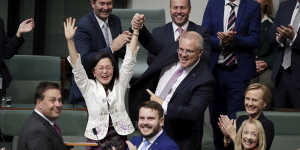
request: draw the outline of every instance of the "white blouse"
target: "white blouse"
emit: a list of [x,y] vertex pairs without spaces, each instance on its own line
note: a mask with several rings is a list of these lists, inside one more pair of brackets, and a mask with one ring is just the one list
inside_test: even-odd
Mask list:
[[[73,69],[72,71],[74,75],[75,81],[81,92],[85,100],[88,111],[88,121],[87,126],[85,132],[85,137],[94,140],[99,140],[104,139],[108,131],[109,123],[109,116],[111,116],[113,126],[116,131],[119,135],[126,135],[130,134],[134,132],[134,128],[125,108],[125,94],[126,90],[129,85],[129,82],[133,74],[133,68],[136,63],[136,55],[132,55],[131,51],[127,44],[125,57],[120,69],[119,78],[115,80],[114,85],[112,91],[109,92],[107,97],[104,87],[97,80],[89,79],[84,69],[80,57],[75,64],[71,64],[70,58],[68,58],[71,65],[72,65]],[[97,129],[97,136],[93,134],[93,128]]]

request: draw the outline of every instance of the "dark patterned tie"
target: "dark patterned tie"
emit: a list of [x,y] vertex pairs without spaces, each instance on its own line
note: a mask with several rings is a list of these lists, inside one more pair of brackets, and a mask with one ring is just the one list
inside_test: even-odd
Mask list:
[[61,131],[59,127],[56,122],[54,122],[54,126],[56,130],[57,134],[61,136]]
[[[237,61],[236,56],[232,49],[225,48],[222,52],[222,53],[224,57],[223,64],[226,67],[230,67],[228,68],[232,67],[237,64]],[[227,27],[227,31],[233,31],[235,26],[236,20],[236,15],[234,10],[236,6],[234,3],[231,2],[227,4],[231,7],[230,14],[228,21]]]

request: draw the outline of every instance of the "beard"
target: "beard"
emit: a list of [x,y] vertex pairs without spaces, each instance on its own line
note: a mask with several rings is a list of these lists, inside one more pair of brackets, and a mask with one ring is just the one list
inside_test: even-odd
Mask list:
[[[141,134],[144,138],[149,139],[153,137],[159,132],[160,132],[160,127],[158,123],[156,126],[154,126],[151,133],[147,135],[142,133],[140,129],[139,130]],[[145,125],[142,125],[142,127],[151,128],[151,126],[147,124],[143,124]]]

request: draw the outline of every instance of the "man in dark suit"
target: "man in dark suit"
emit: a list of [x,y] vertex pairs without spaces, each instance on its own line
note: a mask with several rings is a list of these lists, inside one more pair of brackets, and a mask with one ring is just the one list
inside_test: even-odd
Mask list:
[[215,100],[210,105],[210,113],[214,134],[214,141],[216,149],[223,149],[223,139],[221,131],[219,129],[217,124],[220,114],[226,114],[231,118],[235,118],[235,113],[243,109],[244,92],[250,81],[256,74],[254,49],[258,46],[260,33],[260,7],[258,3],[253,0],[210,0],[208,3],[204,14],[202,26],[206,28],[211,37],[210,38],[212,49],[210,63],[213,74],[217,82]]
[[66,150],[66,146],[64,144],[60,129],[58,127],[54,121],[58,118],[62,109],[62,98],[58,83],[43,82],[38,85],[35,95],[35,108],[31,115],[25,122],[21,132],[18,144],[18,150]]
[[191,21],[189,21],[189,17],[191,9],[191,4],[190,0],[170,0],[170,13],[172,21],[162,26],[153,29],[152,34],[147,30],[146,25],[141,26],[144,22],[143,16],[136,15],[133,19],[131,23],[133,28],[138,28],[142,26],[140,30],[139,42],[148,50],[148,64],[150,65],[156,57],[154,56],[158,56],[161,51],[157,51],[153,51],[154,47],[158,47],[160,50],[167,49],[171,52],[175,52],[178,48],[178,40],[180,35],[185,31],[195,31],[202,35],[205,41],[204,47],[205,53],[203,54],[209,56],[210,49],[209,40],[209,36],[205,29]]
[[127,141],[127,143],[129,150],[137,150],[135,149],[148,150],[179,150],[179,148],[174,141],[170,139],[162,128],[164,124],[164,112],[162,107],[159,103],[152,101],[146,101],[146,102],[142,104],[139,108],[139,114],[138,127],[141,134],[141,136],[136,136],[131,139],[131,142]]
[[283,107],[300,108],[300,100],[299,102],[300,92],[299,90],[300,86],[300,33],[299,29],[300,23],[300,0],[289,0],[280,4],[275,20],[272,35],[273,39],[272,46],[274,46],[276,50],[276,56],[273,61],[273,75],[272,79],[275,81],[274,98],[274,107],[282,108]]
[[17,52],[18,48],[24,43],[24,40],[22,36],[25,33],[32,31],[34,27],[34,23],[33,19],[29,19],[25,20],[20,24],[16,34],[15,36],[8,38],[5,33],[4,28],[5,30],[5,26],[3,21],[0,17],[0,88],[1,94],[0,96],[5,96],[5,89],[8,88],[9,84],[12,79],[11,74],[10,76],[9,71],[5,63],[4,64],[4,59],[9,59],[14,56]]
[[[118,61],[118,57],[123,57],[125,54],[125,50],[124,48],[125,44],[129,42],[132,34],[128,31],[122,32],[120,18],[112,14],[111,13],[113,6],[112,0],[90,0],[90,3],[93,9],[93,11],[88,14],[80,19],[77,26],[78,28],[74,37],[75,45],[77,49],[82,57],[82,61],[85,68],[89,71],[90,64],[89,60],[93,59],[94,54],[100,51],[106,51],[113,54]],[[78,88],[73,79],[69,97],[69,102],[73,104],[76,103],[85,103]],[[88,72],[89,77],[92,77],[92,73]]]
[[[201,57],[203,53],[203,45],[204,41],[201,35],[193,31],[184,32],[179,41],[178,53],[168,50],[170,49],[161,50],[160,54],[149,67],[142,76],[135,81],[131,86],[129,100],[129,108],[132,121],[137,118],[136,114],[138,114],[137,106],[150,99],[161,104],[164,110],[165,117],[164,128],[168,136],[176,142],[182,150],[197,150],[201,149],[203,129],[203,124],[204,112],[208,104],[212,99],[213,95],[214,80],[209,69],[207,57]],[[148,93],[144,90],[148,89]],[[151,92],[155,90],[155,94]]]

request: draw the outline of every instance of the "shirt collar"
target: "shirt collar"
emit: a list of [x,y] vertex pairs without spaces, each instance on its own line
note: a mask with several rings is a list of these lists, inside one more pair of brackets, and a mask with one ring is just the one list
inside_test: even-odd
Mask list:
[[[156,135],[149,139],[148,140],[151,145],[163,132],[163,128],[161,131],[156,134]],[[147,139],[143,138],[143,142]]]
[[[236,0],[231,3],[233,3],[238,7],[240,3],[240,0]],[[225,6],[229,5],[227,4],[231,2],[230,0],[229,0],[225,0]]]
[[49,122],[49,124],[53,126],[54,124],[55,123],[51,121],[39,111],[36,109],[34,109],[34,111],[48,122]]
[[264,21],[270,21],[268,22],[273,23],[273,20],[269,17],[266,15],[264,15],[261,21],[262,24]]
[[[174,33],[178,30],[176,29],[180,26],[177,25],[173,22],[172,21],[172,25]],[[188,28],[189,21],[188,21],[182,26],[181,26],[185,32],[186,30],[187,32],[187,26]]]
[[108,24],[108,19],[107,19],[104,21],[94,14],[95,17],[97,21],[101,28],[103,28],[104,23]]

